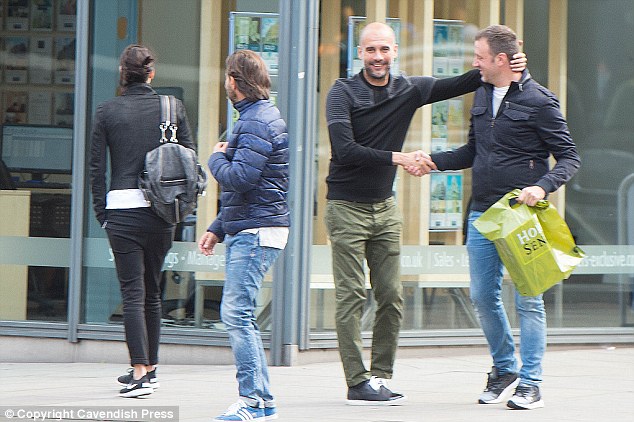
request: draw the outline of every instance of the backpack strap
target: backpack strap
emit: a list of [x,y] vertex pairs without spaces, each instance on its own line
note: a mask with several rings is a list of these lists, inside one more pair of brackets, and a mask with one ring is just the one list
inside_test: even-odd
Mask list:
[[[166,142],[178,143],[178,140],[176,136],[177,129],[176,104],[175,97],[173,96],[160,95],[161,122],[159,126],[162,135],[161,136],[160,143],[168,143]],[[171,133],[170,139],[167,139],[166,134],[167,129],[170,129]]]

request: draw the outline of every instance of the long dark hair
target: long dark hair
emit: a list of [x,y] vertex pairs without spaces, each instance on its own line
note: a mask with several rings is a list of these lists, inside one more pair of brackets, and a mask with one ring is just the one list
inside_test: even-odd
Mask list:
[[120,57],[120,86],[125,89],[130,83],[145,83],[153,70],[155,61],[154,55],[150,49],[142,45],[132,44],[125,48]]
[[265,63],[259,55],[249,50],[237,50],[226,59],[226,74],[234,78],[238,89],[248,100],[255,101],[269,98],[271,83],[268,71]]

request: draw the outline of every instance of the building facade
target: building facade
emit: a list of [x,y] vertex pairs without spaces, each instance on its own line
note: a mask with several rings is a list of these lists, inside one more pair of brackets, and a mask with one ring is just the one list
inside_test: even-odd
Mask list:
[[[356,53],[359,30],[367,20],[387,21],[396,31],[400,53],[392,71],[445,78],[471,70],[473,38],[478,29],[498,22],[512,27],[523,40],[533,78],[557,94],[582,158],[582,169],[566,187],[549,197],[566,219],[575,238],[587,256],[570,278],[545,293],[550,343],[613,343],[634,341],[633,280],[634,259],[631,187],[634,168],[634,4],[628,0],[261,0],[82,0],[0,1],[0,62],[2,157],[11,175],[0,197],[0,343],[7,345],[20,339],[58,339],[79,347],[85,341],[123,341],[119,287],[108,243],[93,214],[87,180],[86,160],[92,116],[97,104],[118,94],[118,56],[129,43],[147,44],[157,54],[155,89],[183,99],[203,164],[235,118],[224,94],[224,59],[233,49],[248,48],[261,53],[273,77],[273,96],[288,124],[291,146],[291,187],[292,229],[287,249],[266,281],[259,302],[258,323],[264,331],[274,364],[292,364],[304,350],[335,348],[334,297],[329,246],[324,224],[325,184],[330,152],[324,108],[327,92],[335,80],[360,71]],[[470,193],[470,171],[453,172],[413,178],[400,170],[393,190],[405,221],[401,262],[406,304],[401,346],[485,344],[468,297],[468,259],[463,244],[463,220]],[[209,258],[197,252],[196,240],[212,220],[217,210],[218,186],[212,181],[194,216],[177,228],[177,240],[165,263],[163,342],[179,345],[229,346],[218,312],[224,273],[223,248]],[[453,148],[466,142],[472,94],[421,108],[412,121],[404,149],[430,151]],[[374,303],[369,290],[363,328],[370,336]],[[516,328],[510,283],[506,288],[508,311]]]

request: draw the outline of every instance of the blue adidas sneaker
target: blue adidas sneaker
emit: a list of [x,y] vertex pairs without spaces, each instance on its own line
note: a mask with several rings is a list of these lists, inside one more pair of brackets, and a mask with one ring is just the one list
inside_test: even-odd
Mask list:
[[269,421],[273,420],[278,419],[278,414],[275,406],[269,407],[264,406],[265,421]]
[[231,405],[225,413],[213,419],[213,422],[242,421],[263,422],[266,420],[265,415],[265,410],[262,408],[249,406],[242,400],[238,400],[237,402]]

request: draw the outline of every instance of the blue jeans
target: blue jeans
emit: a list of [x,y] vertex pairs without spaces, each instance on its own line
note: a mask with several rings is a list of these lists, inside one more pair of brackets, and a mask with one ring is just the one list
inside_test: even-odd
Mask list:
[[[469,257],[471,281],[470,286],[470,296],[477,313],[491,352],[493,363],[500,373],[517,372],[518,363],[514,354],[515,348],[510,325],[501,296],[503,265],[494,244],[479,233],[472,223],[483,213],[472,210],[469,216],[467,238],[467,249]],[[538,385],[542,380],[542,360],[546,346],[546,316],[542,295],[531,297],[520,295],[515,291],[515,302],[520,323],[520,353],[522,364],[519,374],[521,384]]]
[[226,236],[226,275],[221,304],[221,318],[227,329],[236,365],[240,397],[251,406],[257,407],[264,402],[272,404],[273,398],[269,390],[269,379],[266,356],[263,347],[259,328],[256,323],[255,313],[257,296],[265,274],[280,254],[281,249],[259,246],[259,234],[239,233],[233,236]]

